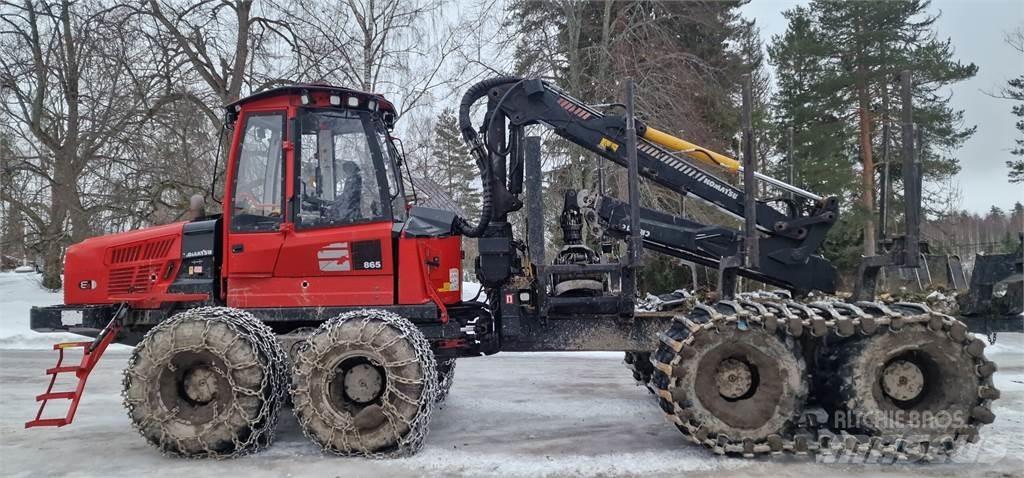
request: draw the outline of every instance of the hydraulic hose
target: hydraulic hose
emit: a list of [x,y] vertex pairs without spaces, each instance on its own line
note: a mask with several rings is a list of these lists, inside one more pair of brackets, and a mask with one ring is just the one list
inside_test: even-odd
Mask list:
[[493,88],[500,85],[521,81],[519,77],[501,76],[482,81],[469,88],[463,96],[459,108],[459,127],[464,140],[475,157],[481,175],[482,189],[482,203],[479,221],[475,225],[470,223],[467,219],[460,216],[456,218],[455,226],[457,232],[467,237],[478,237],[482,235],[492,219],[493,205],[492,206],[493,192],[492,183],[494,177],[487,147],[474,129],[470,117],[470,109],[474,103],[485,96]]

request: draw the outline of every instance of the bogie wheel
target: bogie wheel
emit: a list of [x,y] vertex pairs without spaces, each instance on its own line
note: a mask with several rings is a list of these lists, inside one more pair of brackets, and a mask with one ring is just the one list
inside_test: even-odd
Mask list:
[[651,352],[624,352],[624,362],[626,366],[631,372],[633,377],[637,384],[646,387],[652,394],[656,393],[651,383],[654,372],[654,367],[651,361]]
[[455,358],[437,361],[438,394],[436,400],[439,403],[444,401],[447,397],[453,384],[456,362]]
[[897,330],[881,328],[873,334],[853,337],[828,351],[821,360],[829,372],[818,391],[834,425],[850,433],[879,437],[885,442],[900,440],[917,445],[929,443],[928,455],[945,454],[952,451],[957,440],[974,440],[981,425],[991,422],[994,418],[989,404],[1000,395],[992,383],[993,364],[984,359],[982,342],[966,332],[966,327],[954,319],[927,311],[904,311],[904,325]]
[[377,310],[361,310],[342,314],[322,324],[303,344],[293,365],[292,396],[295,414],[306,435],[326,451],[338,454],[373,457],[402,456],[415,453],[422,445],[438,391],[437,366],[429,343],[411,322],[393,313]]
[[720,454],[731,453],[747,455],[782,451],[782,437],[789,435],[798,423],[807,397],[808,386],[805,374],[806,365],[797,342],[771,327],[766,327],[759,316],[720,303],[716,309],[700,305],[685,318],[676,319],[669,330],[660,337],[661,342],[654,356],[655,371],[653,381],[659,397],[659,403],[669,419],[688,437]]
[[253,452],[269,445],[272,440],[279,409],[287,394],[287,360],[271,329],[244,311],[223,307],[203,307],[182,312],[160,323],[148,332],[134,350],[124,374],[124,400],[131,422],[148,441],[166,454],[189,457],[232,457]]

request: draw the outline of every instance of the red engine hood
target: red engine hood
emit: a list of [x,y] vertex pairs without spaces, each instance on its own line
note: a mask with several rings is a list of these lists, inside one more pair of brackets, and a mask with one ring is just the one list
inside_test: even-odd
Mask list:
[[64,302],[69,305],[96,304],[110,304],[120,302],[127,298],[139,299],[155,293],[162,293],[173,280],[180,261],[183,222],[91,238],[69,247],[66,254],[64,268]]

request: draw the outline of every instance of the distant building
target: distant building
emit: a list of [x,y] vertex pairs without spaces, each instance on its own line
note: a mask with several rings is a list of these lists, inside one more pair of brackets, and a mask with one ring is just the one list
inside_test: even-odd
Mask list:
[[410,186],[409,182],[410,176],[405,179],[405,185],[407,200],[409,203],[421,206],[452,211],[460,216],[464,217],[465,213],[456,203],[445,190],[445,189],[434,181],[428,178],[416,175],[411,175],[412,185]]

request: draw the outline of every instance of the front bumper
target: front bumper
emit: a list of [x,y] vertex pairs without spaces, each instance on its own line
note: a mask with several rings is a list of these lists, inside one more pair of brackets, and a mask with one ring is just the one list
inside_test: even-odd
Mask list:
[[44,333],[67,332],[94,337],[103,329],[113,316],[114,308],[110,306],[74,306],[58,305],[55,306],[32,307],[30,311],[30,327],[33,331]]

